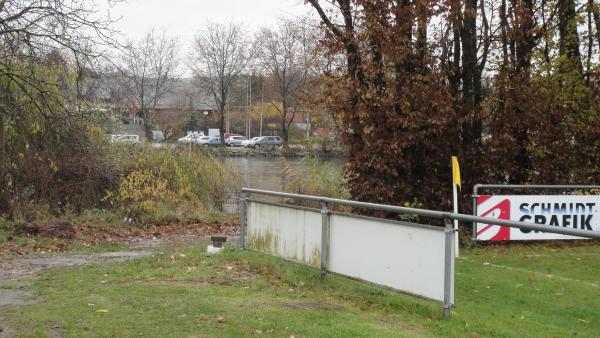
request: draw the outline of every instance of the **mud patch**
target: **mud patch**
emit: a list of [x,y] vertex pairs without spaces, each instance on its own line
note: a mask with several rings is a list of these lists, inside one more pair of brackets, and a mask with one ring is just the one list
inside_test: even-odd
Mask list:
[[63,338],[64,336],[63,332],[62,334],[62,329],[60,325],[55,323],[49,325],[48,330],[50,338]]
[[37,303],[33,298],[32,293],[27,291],[14,289],[0,289],[0,307],[11,306],[29,305]]
[[175,280],[148,280],[143,282],[143,284],[152,285],[156,285],[174,287],[192,287],[207,286],[213,285],[217,284],[206,281],[195,281]]
[[285,302],[281,305],[286,308],[304,310],[313,310],[334,311],[346,311],[343,307],[339,305],[319,303],[303,302]]
[[15,332],[9,327],[5,324],[6,322],[6,318],[1,315],[0,316],[0,338],[14,337],[15,336]]
[[[138,258],[151,254],[148,252],[113,252],[87,255],[66,255],[31,258],[22,258],[10,260],[4,260],[0,261],[0,320],[2,308],[35,304],[37,301],[34,297],[33,293],[27,290],[29,286],[29,277],[42,271],[47,269],[58,268],[63,268],[86,265],[106,261],[119,261]],[[8,327],[4,325],[0,325],[0,338],[13,336],[14,332]],[[60,330],[51,330],[51,337],[62,337]],[[0,323],[5,322],[3,319]]]
[[90,262],[90,258],[83,256],[49,256],[51,257],[31,258],[24,258],[2,261],[0,263],[0,278],[7,276],[14,276],[31,275],[39,272],[45,269],[67,267],[82,265]]
[[11,276],[33,275],[45,269],[60,268],[79,266],[106,261],[119,261],[139,258],[152,254],[149,252],[139,251],[125,252],[112,252],[96,254],[87,254],[89,255],[79,254],[61,255],[33,258],[22,258],[0,261],[0,282],[2,277]]
[[147,252],[131,251],[133,252],[111,252],[103,253],[96,255],[95,256],[100,259],[122,260],[127,259],[135,259],[147,256],[151,253]]

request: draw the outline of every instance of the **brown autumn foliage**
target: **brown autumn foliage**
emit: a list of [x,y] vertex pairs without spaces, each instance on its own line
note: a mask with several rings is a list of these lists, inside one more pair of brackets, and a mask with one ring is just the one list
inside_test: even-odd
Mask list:
[[[586,13],[573,9],[589,7],[588,20],[597,8],[593,1],[550,1],[537,4],[527,0],[503,0],[499,3],[485,0],[456,1],[414,0],[383,1],[379,0],[306,0],[319,17],[325,32],[321,40],[320,51],[326,71],[320,103],[333,113],[341,126],[349,160],[345,172],[353,199],[398,204],[416,198],[427,207],[439,209],[449,208],[451,181],[450,155],[459,155],[463,177],[463,211],[468,209],[470,187],[476,183],[594,183],[600,173],[600,123],[598,93],[598,65],[593,28],[582,34],[577,29]],[[589,50],[587,55],[580,53],[580,48]]]

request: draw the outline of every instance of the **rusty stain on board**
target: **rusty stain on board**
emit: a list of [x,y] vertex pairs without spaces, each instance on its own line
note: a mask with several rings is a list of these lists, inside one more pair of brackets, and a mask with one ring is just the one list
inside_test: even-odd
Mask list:
[[[276,206],[253,203],[250,206],[247,243],[248,247],[257,251],[268,253],[285,258],[294,260],[314,266],[320,266],[321,255],[320,240],[320,214],[312,215],[315,219],[311,223],[306,211],[302,210],[284,208]],[[293,227],[284,234],[281,233],[287,227]],[[315,237],[318,235],[319,242],[315,242],[317,238],[312,238],[312,245],[310,236]],[[317,229],[319,233],[314,233]],[[295,221],[302,220],[298,223]],[[315,222],[318,218],[319,222]]]

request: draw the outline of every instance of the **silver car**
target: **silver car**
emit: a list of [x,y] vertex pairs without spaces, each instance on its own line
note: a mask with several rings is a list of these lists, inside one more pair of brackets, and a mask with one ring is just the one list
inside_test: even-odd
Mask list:
[[209,136],[202,136],[198,138],[197,138],[194,140],[197,144],[202,145],[204,145],[210,141],[211,137]]
[[243,146],[244,141],[247,141],[247,138],[243,136],[237,135],[233,136],[231,136],[226,139],[225,141],[225,145],[231,147],[239,147]]
[[153,131],[152,132],[152,140],[157,141],[164,141],[165,139],[165,137],[163,132],[159,130],[155,130]]
[[283,145],[283,140],[278,136],[264,136],[262,137],[254,138],[250,140],[246,146],[246,147],[250,148],[273,147],[282,147]]
[[131,143],[136,144],[140,143],[140,139],[139,135],[120,135],[113,141],[123,143]]

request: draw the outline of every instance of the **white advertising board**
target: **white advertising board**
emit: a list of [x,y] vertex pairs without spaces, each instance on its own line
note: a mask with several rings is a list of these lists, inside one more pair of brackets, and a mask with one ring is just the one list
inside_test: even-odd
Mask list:
[[[477,197],[477,216],[542,224],[552,227],[566,227],[575,229],[600,232],[600,196],[578,195],[482,195]],[[512,228],[489,224],[477,223],[475,238],[482,241],[533,240],[580,239],[579,237]]]
[[[441,302],[444,302],[445,242],[445,233],[443,228],[411,226],[388,222],[383,220],[363,218],[337,214],[331,216],[329,266],[330,271],[409,293]],[[453,286],[451,286],[451,303],[454,303]]]
[[[329,215],[328,253],[325,260],[328,271],[351,277],[440,302],[454,304],[454,280],[453,275],[454,263],[454,243],[447,243],[447,237],[444,228],[351,215],[334,213]],[[247,203],[246,248],[301,262],[317,267],[321,266],[322,225],[323,215],[319,211],[250,200]],[[452,259],[451,264],[447,264],[446,255]]]

